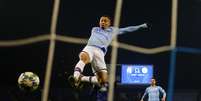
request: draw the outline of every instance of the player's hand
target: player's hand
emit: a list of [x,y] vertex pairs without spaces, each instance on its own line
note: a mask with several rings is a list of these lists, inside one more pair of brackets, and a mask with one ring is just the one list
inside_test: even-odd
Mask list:
[[148,28],[148,27],[147,23],[145,23],[139,26],[142,28]]
[[160,100],[165,101],[165,98],[164,97]]

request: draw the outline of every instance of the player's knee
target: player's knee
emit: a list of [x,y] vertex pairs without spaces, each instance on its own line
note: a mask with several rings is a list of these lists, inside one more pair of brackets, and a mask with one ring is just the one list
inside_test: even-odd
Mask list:
[[107,83],[108,81],[108,79],[106,75],[104,77],[103,75],[102,81],[103,83]]
[[85,64],[89,63],[89,55],[85,52],[81,52],[79,56],[80,60],[82,60]]
[[98,82],[100,85],[104,85],[108,83],[107,79],[101,78],[100,79],[99,77]]
[[108,82],[108,76],[107,71],[102,71],[98,72],[98,80],[100,84],[104,84]]

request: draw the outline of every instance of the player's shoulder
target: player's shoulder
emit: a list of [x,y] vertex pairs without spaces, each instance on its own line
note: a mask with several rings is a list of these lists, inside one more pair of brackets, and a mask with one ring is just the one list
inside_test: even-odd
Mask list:
[[163,87],[160,86],[155,86],[160,89],[161,88]]
[[100,27],[92,27],[91,31],[94,32],[98,32],[100,29]]
[[108,28],[114,30],[115,29],[119,29],[117,27],[111,26]]
[[99,27],[92,27],[92,30],[99,29],[101,28]]
[[116,30],[119,31],[120,29],[120,28],[112,26],[108,29],[110,29],[112,31]]
[[146,88],[147,90],[152,88],[152,86],[149,86]]

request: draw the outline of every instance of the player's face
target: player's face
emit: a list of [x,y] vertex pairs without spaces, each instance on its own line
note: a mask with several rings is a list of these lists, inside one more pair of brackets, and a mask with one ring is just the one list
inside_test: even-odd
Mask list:
[[155,85],[156,84],[156,80],[155,79],[151,79],[151,85]]
[[108,17],[104,17],[104,16],[100,18],[99,25],[101,28],[105,29],[109,27],[110,27],[111,23],[110,19]]

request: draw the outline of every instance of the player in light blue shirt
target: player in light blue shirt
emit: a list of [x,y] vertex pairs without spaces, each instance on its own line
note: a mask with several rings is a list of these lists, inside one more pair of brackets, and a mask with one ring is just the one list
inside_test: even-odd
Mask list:
[[151,81],[151,86],[147,87],[144,94],[143,95],[141,99],[141,101],[143,101],[144,98],[147,94],[148,96],[148,101],[160,101],[160,94],[164,95],[163,96],[161,100],[161,101],[165,101],[166,97],[166,93],[164,89],[161,87],[156,85],[156,81],[157,80],[153,79]]
[[[108,46],[110,45],[114,36],[120,35],[128,32],[132,32],[141,29],[146,28],[148,27],[146,23],[140,25],[134,26],[129,26],[124,28],[120,28],[112,27],[111,24],[111,20],[109,16],[102,16],[99,21],[99,27],[93,27],[91,31],[91,35],[86,46],[84,48],[80,53],[79,56],[80,59],[76,65],[74,69],[74,75],[69,77],[70,82],[72,81],[74,85],[75,88],[79,88],[80,84],[81,81],[94,83],[99,85],[101,89],[99,90],[104,92],[107,91],[108,76],[106,64],[104,58],[105,55],[107,51]],[[85,66],[85,65],[89,63],[91,63],[91,66],[95,76],[92,77],[88,76],[83,76],[82,73]]]
[[[84,48],[80,53],[79,56],[80,60],[79,61],[76,65],[74,69],[74,73],[73,76],[75,87],[79,86],[81,79],[83,79],[83,75],[82,74],[84,68],[86,64],[91,63],[93,71],[96,76],[96,78],[92,79],[92,83],[94,79],[94,81],[98,81],[98,83],[102,86],[103,86],[107,85],[108,79],[108,75],[106,65],[104,58],[105,55],[107,51],[107,49],[111,42],[114,36],[126,33],[127,32],[132,32],[142,28],[147,28],[147,24],[143,24],[136,26],[131,26],[123,28],[119,28],[111,27],[111,21],[110,17],[106,16],[102,16],[100,19],[99,23],[99,27],[93,27],[91,31],[91,35],[86,46]],[[87,78],[83,80],[89,81],[89,78]],[[116,32],[118,33],[114,33],[114,31]]]
[[[141,28],[147,28],[147,24],[143,24],[136,26],[131,26],[123,28],[119,28],[111,27],[112,26],[105,27],[106,25],[105,20],[104,22],[105,19],[101,20],[100,21],[100,27],[93,27],[91,33],[91,35],[88,41],[88,44],[86,45],[95,46],[101,48],[105,48],[103,49],[107,50],[107,48],[110,44],[114,36],[123,34],[128,32],[132,32],[137,30]],[[114,33],[114,30],[117,30],[117,33]]]

